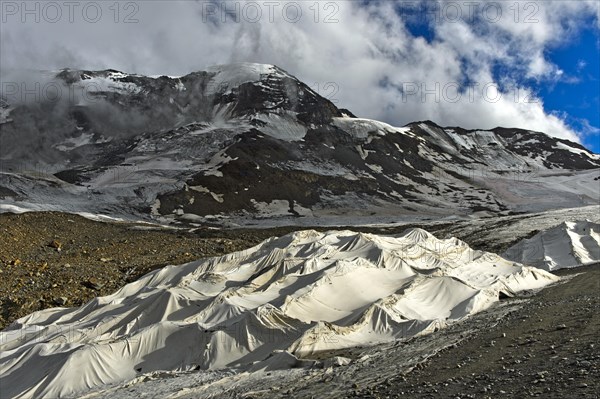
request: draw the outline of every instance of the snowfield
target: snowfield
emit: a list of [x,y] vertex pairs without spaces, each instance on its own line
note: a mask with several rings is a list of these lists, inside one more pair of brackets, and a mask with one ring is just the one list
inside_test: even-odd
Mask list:
[[494,254],[474,250],[458,239],[439,240],[422,229],[411,229],[396,238],[345,231],[318,232],[309,230],[267,240],[254,248],[220,257],[167,267],[149,274],[109,296],[97,298],[81,308],[56,308],[34,313],[17,321],[0,334],[0,375],[3,381],[3,394],[15,398],[77,396],[92,389],[137,378],[142,374],[160,371],[218,370],[229,368],[250,371],[287,368],[301,364],[296,358],[306,358],[325,351],[384,343],[411,336],[426,334],[488,308],[498,301],[500,294],[511,296],[521,291],[538,289],[559,280],[548,272],[508,261]]

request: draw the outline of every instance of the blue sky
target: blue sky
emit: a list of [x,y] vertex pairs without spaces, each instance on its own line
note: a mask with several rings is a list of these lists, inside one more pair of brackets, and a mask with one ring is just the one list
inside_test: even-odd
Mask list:
[[[596,153],[600,153],[600,33],[596,17],[588,15],[581,18],[578,29],[574,30],[567,41],[549,47],[545,52],[546,59],[560,70],[560,76],[547,79],[533,79],[521,78],[519,71],[511,69],[510,65],[503,64],[501,60],[492,68],[495,80],[500,81],[508,74],[519,84],[531,88],[536,97],[542,102],[547,113],[559,116],[570,128],[579,133],[582,144]],[[407,28],[413,36],[424,38],[429,44],[440,39],[436,34],[435,25],[430,19],[423,16],[422,9],[399,5],[396,11],[402,16]]]
[[541,82],[535,85],[544,101],[547,110],[551,112],[565,112],[567,122],[573,129],[582,132],[582,143],[597,153],[600,153],[600,89],[600,36],[597,29],[592,26],[586,28],[569,44],[548,51],[548,57],[565,72],[566,78],[554,83]]

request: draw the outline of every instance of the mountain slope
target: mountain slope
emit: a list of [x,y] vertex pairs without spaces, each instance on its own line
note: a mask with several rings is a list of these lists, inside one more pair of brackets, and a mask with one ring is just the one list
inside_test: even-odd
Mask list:
[[579,206],[599,202],[600,157],[575,143],[526,130],[498,128],[488,131],[470,131],[458,128],[443,128],[429,121],[394,127],[381,122],[356,118],[348,110],[341,110],[294,77],[274,66],[257,64],[231,64],[179,77],[147,77],[112,71],[65,71],[46,77],[72,95],[58,101],[10,105],[0,126],[2,173],[0,177],[0,194],[8,204],[17,201],[35,209],[82,210],[193,221],[275,216],[336,217],[340,215],[439,216],[536,210]]

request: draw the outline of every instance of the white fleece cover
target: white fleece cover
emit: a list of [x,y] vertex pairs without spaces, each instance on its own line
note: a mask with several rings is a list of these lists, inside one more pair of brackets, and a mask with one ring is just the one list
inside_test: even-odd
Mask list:
[[600,261],[600,224],[585,220],[584,221],[564,222],[553,228],[538,233],[529,239],[523,240],[510,248],[503,254],[505,258],[550,271],[566,268],[571,268]]
[[[292,367],[295,357],[308,357],[317,352],[356,346],[364,346],[430,332],[487,308],[498,300],[500,292],[510,295],[523,290],[538,289],[559,279],[548,272],[508,261],[494,254],[474,250],[458,239],[439,240],[424,230],[412,229],[395,238],[344,231],[319,232],[303,231],[267,240],[253,248],[223,256],[160,269],[146,275],[109,296],[97,298],[79,308],[55,308],[37,312],[18,320],[0,334],[0,373],[3,397],[73,397],[103,385],[130,380],[143,373],[159,370],[215,369],[233,367],[252,371],[275,367]],[[279,353],[264,365],[258,364],[274,353]]]

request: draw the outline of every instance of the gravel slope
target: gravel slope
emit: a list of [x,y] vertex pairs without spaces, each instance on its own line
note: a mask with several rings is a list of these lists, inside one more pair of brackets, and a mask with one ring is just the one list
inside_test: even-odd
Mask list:
[[246,235],[242,238],[229,239],[144,224],[97,222],[76,215],[52,212],[0,214],[0,330],[13,321],[34,311],[57,306],[79,306],[97,296],[107,295],[152,270],[171,264],[181,264],[200,258],[220,255],[249,247],[259,243],[261,239]]

